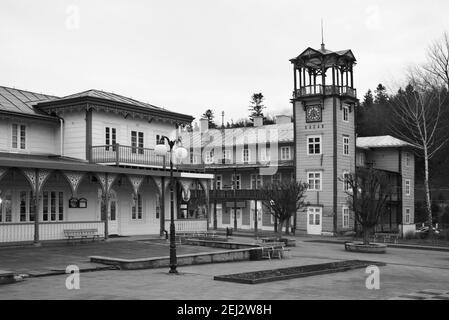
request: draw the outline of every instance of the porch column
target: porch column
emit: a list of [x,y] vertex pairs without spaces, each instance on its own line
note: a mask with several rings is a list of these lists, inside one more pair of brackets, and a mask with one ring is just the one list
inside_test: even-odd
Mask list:
[[160,217],[160,236],[164,236],[166,216],[165,203],[166,198],[165,195],[165,191],[170,181],[166,181],[165,177],[158,177],[150,176],[153,180],[156,185],[157,186],[160,197],[161,214]]
[[[217,185],[216,181],[217,169],[215,169],[214,182],[213,191],[214,189],[214,205],[213,222],[213,229],[216,230],[217,230],[218,223],[217,222]],[[223,213],[223,209],[222,207],[222,211]]]
[[[39,211],[40,213],[39,206],[39,190],[38,179],[36,179],[34,189],[32,192],[32,196],[34,216],[34,243],[35,245],[39,245],[40,241],[39,218]],[[35,168],[35,176],[38,177],[39,175],[39,170]]]
[[235,167],[234,169],[234,230],[237,231],[238,224],[237,223],[237,197],[236,193],[237,191],[237,172]]
[[201,179],[198,181],[205,193],[206,208],[207,216],[207,228],[209,231],[209,225],[210,207],[210,185],[209,180],[201,180]]
[[112,186],[117,176],[116,174],[107,173],[107,172],[105,173],[97,173],[96,175],[101,185],[102,189],[102,193],[103,205],[107,207],[105,207],[103,212],[105,212],[104,223],[104,239],[107,240],[109,235],[108,226],[109,217],[110,213],[109,200],[109,193]]
[[160,225],[160,236],[164,236],[165,226],[165,177],[162,177],[161,180],[162,187],[160,191],[160,196],[161,198],[160,203],[161,208]]
[[257,239],[258,235],[258,221],[257,204],[257,198],[258,182],[258,170],[256,167],[255,169],[256,174],[255,179],[256,177],[255,186],[255,205],[254,220],[255,236]]
[[36,246],[40,246],[39,221],[40,208],[39,207],[39,197],[43,186],[50,175],[51,170],[41,169],[23,169],[22,171],[26,178],[30,184],[32,191],[32,200],[34,215],[34,243]]
[[105,182],[104,201],[105,208],[104,227],[104,239],[107,240],[109,235],[108,224],[109,216],[110,212],[109,203],[109,194],[108,177],[108,173],[106,173],[105,176]]

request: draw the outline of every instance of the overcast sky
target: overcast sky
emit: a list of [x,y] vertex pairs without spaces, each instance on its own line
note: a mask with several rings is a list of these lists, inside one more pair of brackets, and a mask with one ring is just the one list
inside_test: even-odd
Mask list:
[[246,117],[251,94],[257,92],[264,93],[268,113],[275,114],[291,112],[290,96],[293,89],[292,68],[289,59],[295,57],[309,46],[319,48],[321,41],[320,18],[324,19],[325,39],[326,47],[331,50],[352,49],[358,61],[355,71],[355,83],[361,99],[368,88],[374,88],[379,82],[388,83],[400,78],[406,66],[424,61],[426,46],[449,28],[449,0],[410,1],[388,0],[359,1],[241,0],[166,0],[162,1],[136,0],[129,1],[115,0],[0,0],[0,85],[61,96],[89,89],[98,89],[117,93],[179,112],[190,114],[197,118],[208,108],[215,110],[219,123],[221,111],[225,110],[225,121]]

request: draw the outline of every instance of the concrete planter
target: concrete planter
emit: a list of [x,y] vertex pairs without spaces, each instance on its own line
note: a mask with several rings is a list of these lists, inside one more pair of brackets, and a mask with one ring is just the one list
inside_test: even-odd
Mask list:
[[347,251],[365,253],[386,253],[386,251],[387,245],[383,244],[373,243],[366,245],[360,242],[349,242],[345,243],[345,250]]

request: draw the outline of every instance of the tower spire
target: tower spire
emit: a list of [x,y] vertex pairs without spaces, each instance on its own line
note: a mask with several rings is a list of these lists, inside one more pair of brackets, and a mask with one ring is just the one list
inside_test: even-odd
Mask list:
[[324,37],[324,33],[323,20],[321,17],[321,38],[322,36],[321,50],[325,51],[323,50],[325,50]]

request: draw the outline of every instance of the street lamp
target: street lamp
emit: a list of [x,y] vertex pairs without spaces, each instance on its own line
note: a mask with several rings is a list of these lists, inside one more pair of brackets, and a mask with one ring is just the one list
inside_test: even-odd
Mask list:
[[[155,148],[156,154],[160,156],[166,156],[168,151],[170,154],[170,262],[169,264],[170,268],[169,273],[177,274],[176,240],[175,235],[174,210],[174,188],[173,165],[173,159],[180,160],[186,158],[188,155],[188,151],[181,146],[181,139],[171,140],[167,136],[162,136]],[[169,150],[165,144],[165,141],[167,141],[169,148]],[[166,201],[163,198],[162,201]]]

